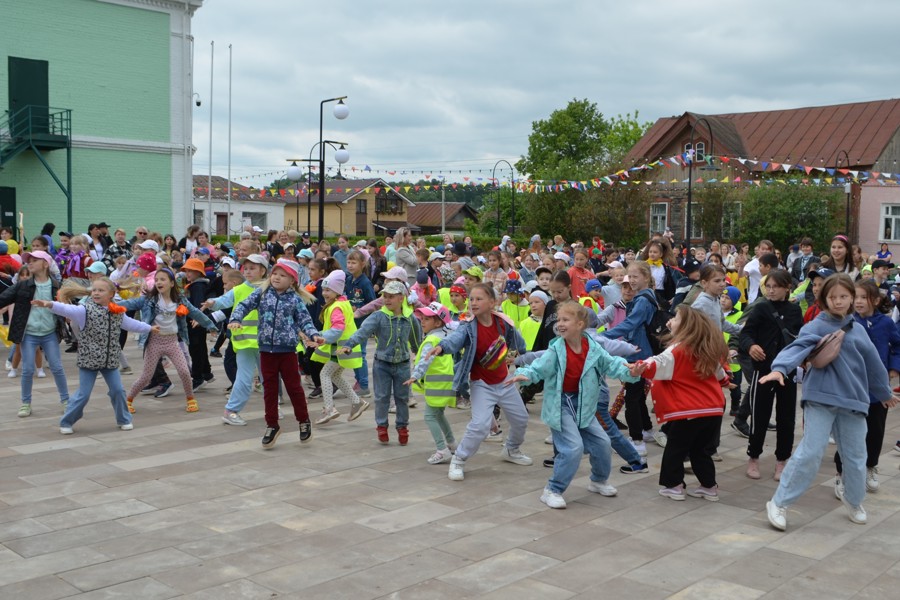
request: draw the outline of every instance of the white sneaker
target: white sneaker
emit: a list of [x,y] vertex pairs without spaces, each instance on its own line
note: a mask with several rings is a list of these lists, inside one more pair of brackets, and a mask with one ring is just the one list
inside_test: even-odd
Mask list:
[[46,378],[46,374],[43,368],[38,368],[36,374],[38,378]]
[[843,500],[844,486],[841,478],[839,475],[835,477],[834,486],[834,493],[835,497],[839,500]]
[[544,439],[544,443],[548,445],[552,445],[553,443],[552,433]]
[[768,520],[773,527],[782,531],[786,531],[786,509],[778,506],[771,500],[766,503],[767,516]]
[[540,501],[547,505],[549,508],[558,509],[565,509],[567,505],[565,500],[562,495],[545,487],[540,497]]
[[321,425],[327,423],[332,420],[340,416],[340,412],[333,406],[330,411],[327,409],[323,408],[320,418],[316,420],[316,425]]
[[606,481],[598,482],[591,480],[587,486],[587,490],[607,497],[611,497],[617,495],[617,489]]
[[533,462],[531,458],[523,454],[519,448],[513,449],[509,449],[508,447],[504,447],[501,453],[502,460],[523,466],[529,466],[533,464]]
[[10,360],[6,360],[5,363],[5,368],[8,370],[12,369],[12,364]]
[[845,497],[842,497],[842,501],[848,512],[849,519],[854,523],[859,524],[866,524],[867,520],[867,514],[865,510],[862,506],[853,506],[847,501]]
[[134,427],[133,423],[126,423],[128,424],[119,425],[118,428],[123,431],[130,431],[134,429]]
[[630,440],[636,450],[642,458],[647,456],[646,443],[642,441],[640,442],[635,442],[634,440]]
[[65,435],[70,435],[74,433],[74,432],[73,428],[69,427],[60,427],[60,434]]
[[651,429],[652,430],[644,430],[642,436],[644,442],[650,442],[655,441],[656,431]]
[[448,463],[452,460],[452,453],[449,448],[445,448],[441,450],[437,450],[432,456],[427,459],[427,462],[432,465]]
[[490,432],[486,439],[485,437],[485,442],[492,443],[502,443],[504,440],[502,433],[502,430],[499,429],[495,432]]
[[16,378],[17,376],[17,370],[12,368],[10,368],[8,374],[8,378]]
[[241,426],[246,426],[246,422],[241,416],[238,412],[228,411],[226,410],[222,418],[224,424],[228,425]]
[[667,435],[660,430],[655,430],[652,434],[653,441],[655,441],[660,447],[665,448],[667,441]]
[[876,492],[879,488],[879,481],[877,475],[877,467],[872,467],[874,468],[867,469],[866,480],[865,482],[866,486],[866,490],[869,492]]
[[453,481],[464,481],[464,471],[465,461],[455,457],[451,460],[448,474],[448,478]]
[[831,445],[835,445],[836,443],[835,439],[834,439],[833,435],[829,435],[829,444]]

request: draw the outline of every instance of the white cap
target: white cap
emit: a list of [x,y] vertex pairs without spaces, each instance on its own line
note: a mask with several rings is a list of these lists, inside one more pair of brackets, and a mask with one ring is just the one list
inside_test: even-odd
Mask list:
[[554,260],[559,260],[563,261],[568,262],[570,259],[569,255],[565,253],[560,251],[561,252],[556,252],[553,256]]
[[368,245],[367,244],[366,240],[362,239],[360,239],[353,245],[356,247],[364,248]]
[[253,232],[261,233],[265,231],[264,230],[257,226],[253,226],[252,229]]
[[221,265],[226,265],[232,268],[237,268],[235,261],[230,257],[226,256],[221,259],[220,262]]
[[159,246],[156,241],[151,239],[147,239],[137,245],[143,249],[148,250],[152,250],[157,253],[159,253]]
[[524,287],[524,291],[528,293],[532,293],[538,286],[538,282],[536,280],[532,280],[527,283],[526,283]]
[[437,259],[443,260],[445,258],[443,254],[436,252],[432,252],[428,258],[428,262],[430,262]]

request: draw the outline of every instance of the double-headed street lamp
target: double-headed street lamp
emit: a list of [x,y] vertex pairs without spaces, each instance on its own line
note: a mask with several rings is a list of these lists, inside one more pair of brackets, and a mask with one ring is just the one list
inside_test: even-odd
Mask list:
[[[307,231],[311,231],[311,192],[312,182],[311,171],[312,165],[318,163],[322,170],[319,177],[319,192],[320,196],[319,207],[319,240],[323,239],[324,235],[323,229],[324,185],[324,163],[321,156],[325,152],[320,152],[320,159],[312,159],[313,151],[318,147],[331,146],[335,151],[335,160],[341,165],[349,161],[349,153],[345,147],[348,143],[329,140],[324,140],[311,146],[309,159],[286,159],[292,163],[287,172],[287,179],[298,182],[302,175],[302,168],[295,163],[300,162],[307,162],[310,169],[307,192]],[[299,197],[297,203],[297,217],[299,230]]]

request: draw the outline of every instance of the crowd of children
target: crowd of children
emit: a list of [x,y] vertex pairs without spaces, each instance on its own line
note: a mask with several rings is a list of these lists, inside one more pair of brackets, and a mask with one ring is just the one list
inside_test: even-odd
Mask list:
[[[398,444],[409,445],[413,391],[425,397],[424,420],[435,445],[426,462],[447,465],[449,479],[460,482],[482,442],[503,441],[500,459],[526,467],[534,461],[521,451],[529,421],[528,407],[542,391],[541,420],[549,429],[554,455],[543,462],[553,470],[539,500],[559,510],[585,453],[591,462],[588,490],[608,497],[618,494],[610,482],[613,449],[625,462],[621,474],[648,473],[647,443],[663,446],[658,493],[669,500],[719,499],[716,465],[727,395],[731,398],[732,429],[748,439],[746,477],[760,479],[767,431],[775,430],[773,477],[779,486],[765,509],[774,528],[786,528],[786,509],[809,487],[831,438],[837,446],[834,490],[854,522],[865,523],[864,494],[878,490],[877,468],[889,408],[898,402],[889,381],[900,372],[900,332],[891,316],[890,264],[879,258],[854,281],[845,262],[818,263],[804,239],[790,269],[781,264],[764,239],[755,258],[699,250],[677,256],[665,238],[653,238],[640,253],[595,246],[541,245],[539,238],[517,255],[511,238],[485,254],[461,241],[404,253],[403,267],[386,261],[394,244],[380,248],[374,239],[351,247],[345,237],[332,249],[279,235],[264,246],[254,239],[216,248],[196,230],[179,243],[140,238],[130,247],[119,230],[105,253],[102,233],[92,229],[92,241],[62,232],[57,245],[42,235],[22,257],[22,266],[0,294],[0,308],[8,307],[11,378],[21,364],[21,418],[32,415],[32,382],[43,360],[54,377],[63,411],[59,432],[70,435],[83,414],[98,373],[106,380],[118,428],[130,431],[139,393],[167,397],[172,386],[164,369],[171,364],[181,380],[188,413],[202,410],[196,394],[215,378],[209,356],[221,356],[230,385],[222,419],[226,425],[246,426],[245,410],[255,389],[262,388],[265,426],[261,447],[272,450],[281,432],[281,397],[288,396],[303,444],[343,414],[334,399],[339,390],[349,402],[346,421],[359,419],[374,394],[375,439],[389,445],[391,413]],[[126,332],[137,332],[144,365],[126,393],[123,383]],[[70,337],[79,370],[79,388],[70,398],[58,344]],[[794,448],[797,390],[802,381],[803,438]],[[454,433],[447,409],[471,410],[465,430]],[[827,341],[835,352],[826,365],[809,359]],[[621,396],[610,403],[609,379],[621,382]],[[307,399],[323,399],[321,413],[311,417]],[[365,355],[370,337],[376,338],[371,372]],[[847,239],[837,236],[833,245],[838,258]],[[685,484],[686,462],[699,485]],[[207,335],[220,336],[210,354]],[[302,385],[304,375],[311,383],[308,397]],[[0,241],[0,259],[10,250]]]

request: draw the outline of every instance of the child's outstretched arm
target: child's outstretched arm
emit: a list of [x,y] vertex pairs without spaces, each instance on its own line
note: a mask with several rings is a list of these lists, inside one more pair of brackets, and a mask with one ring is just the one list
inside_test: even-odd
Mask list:
[[182,302],[188,310],[188,317],[193,320],[196,326],[201,326],[210,331],[216,331],[217,327],[213,321],[198,309],[185,298],[183,298]]
[[615,339],[607,338],[595,331],[588,331],[587,334],[595,341],[609,354],[613,356],[617,356],[626,357],[634,354],[640,352],[640,348],[630,343],[620,339]]
[[[345,340],[343,342],[339,350],[346,348],[347,353],[355,346],[360,345],[363,341],[367,340],[374,335],[382,319],[383,313],[376,313],[364,320],[355,333]],[[329,336],[323,331],[323,336],[327,341]],[[334,317],[332,317],[332,325],[334,325]]]
[[405,383],[405,385],[410,385],[416,381],[422,379],[425,375],[430,367],[435,357],[429,354],[433,347],[433,345],[429,342],[424,342],[421,347],[421,358],[418,363],[415,364],[410,377]]
[[534,383],[545,380],[550,374],[557,370],[558,366],[558,357],[555,349],[549,349],[530,364],[517,369],[515,375],[504,382],[505,385],[510,385],[516,382],[523,382]]
[[302,333],[306,335],[310,339],[322,339],[317,329],[314,325],[311,317],[305,305],[302,301],[298,301],[295,307],[293,316],[294,320],[299,326]]
[[364,317],[376,311],[382,307],[384,303],[384,299],[382,297],[378,297],[353,312],[354,319],[358,319]]

